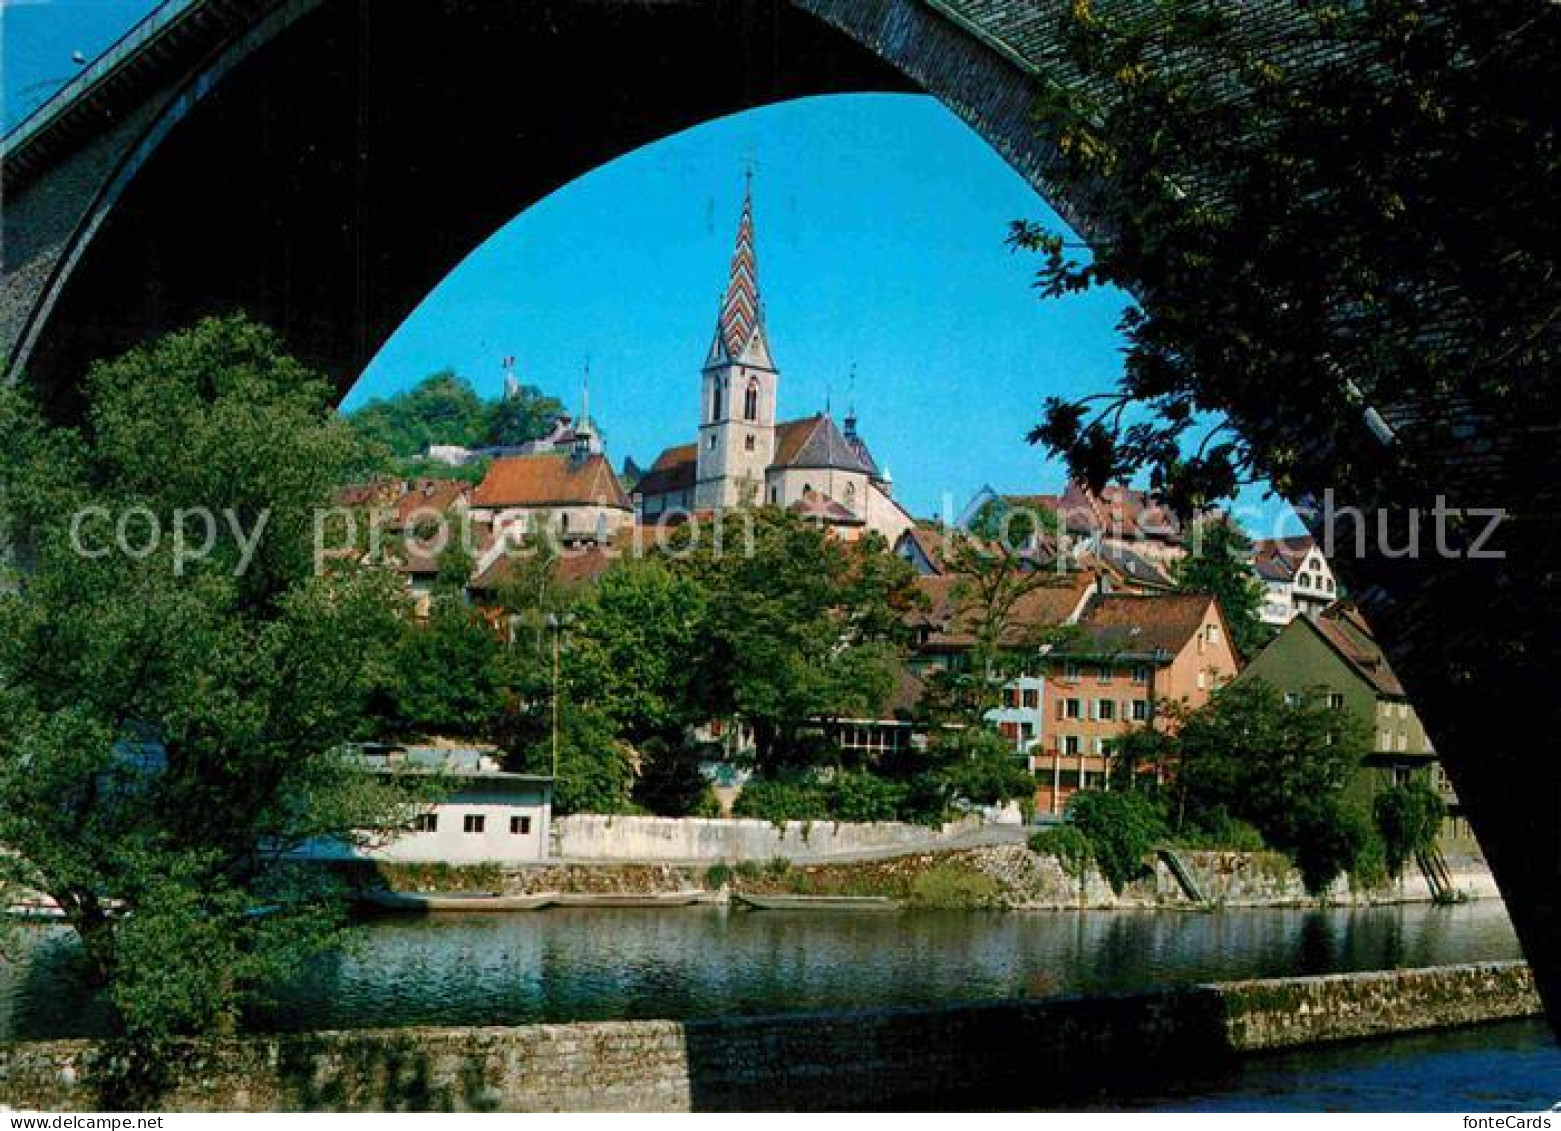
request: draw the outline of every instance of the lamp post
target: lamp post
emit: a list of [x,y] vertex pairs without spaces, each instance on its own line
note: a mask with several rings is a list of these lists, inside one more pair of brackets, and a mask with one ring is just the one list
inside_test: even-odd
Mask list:
[[571,614],[548,613],[547,622],[553,636],[552,659],[551,745],[552,776],[556,782],[559,772],[560,736],[560,658],[563,634],[573,618]]

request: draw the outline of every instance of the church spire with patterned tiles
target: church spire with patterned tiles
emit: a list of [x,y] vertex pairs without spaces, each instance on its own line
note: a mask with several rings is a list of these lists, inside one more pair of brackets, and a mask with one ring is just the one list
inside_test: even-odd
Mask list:
[[764,326],[764,314],[759,286],[758,263],[752,203],[752,175],[750,171],[726,286],[721,301],[714,338],[706,363],[707,367],[734,361],[770,369],[774,367]]
[[700,509],[762,502],[765,474],[775,451],[774,433],[778,377],[767,340],[759,281],[751,172],[748,178],[732,256],[713,341],[702,370],[701,428],[697,456],[695,502]]

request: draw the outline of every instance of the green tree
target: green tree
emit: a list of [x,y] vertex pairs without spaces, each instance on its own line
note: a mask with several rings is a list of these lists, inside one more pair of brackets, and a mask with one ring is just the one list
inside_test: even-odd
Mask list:
[[618,561],[576,605],[567,662],[567,678],[573,698],[594,703],[620,737],[636,745],[656,737],[677,747],[686,729],[702,721],[696,684],[697,670],[688,662],[698,648],[707,612],[707,595],[699,583],[656,559]]
[[503,702],[501,654],[503,646],[492,625],[477,611],[457,597],[438,597],[433,601],[426,622],[405,624],[389,680],[389,697],[394,710],[387,722],[401,733],[484,739],[493,737]]
[[482,439],[484,443],[497,446],[516,446],[541,437],[549,432],[556,418],[564,412],[564,405],[557,399],[543,393],[537,387],[526,385],[519,388],[513,396],[508,395],[487,405],[484,414]]
[[[554,807],[559,814],[582,813],[610,814],[630,812],[633,808],[631,796],[636,774],[636,762],[632,750],[615,735],[606,717],[600,712],[565,699],[560,700],[559,713],[557,780],[554,793]],[[553,774],[550,704],[543,699],[525,717],[532,724],[518,759],[520,768],[530,773]]]
[[754,728],[759,772],[770,774],[827,760],[828,752],[803,736],[821,720],[876,713],[893,691],[902,631],[896,607],[913,583],[906,571],[888,562],[881,546],[847,545],[789,512],[765,508],[722,515],[715,530],[689,531],[698,543],[676,542],[667,549],[677,571],[704,586],[706,610],[695,663],[700,708],[705,717],[739,716]]
[[1272,638],[1273,631],[1261,621],[1262,590],[1251,571],[1251,541],[1235,520],[1224,516],[1201,519],[1193,528],[1191,553],[1174,564],[1173,577],[1178,591],[1211,594],[1218,599],[1238,652],[1244,657],[1251,658]]
[[1169,792],[1176,827],[1214,825],[1233,817],[1255,826],[1267,842],[1295,857],[1312,891],[1320,892],[1341,872],[1350,867],[1370,836],[1369,823],[1347,803],[1343,791],[1369,751],[1370,737],[1363,723],[1348,712],[1311,701],[1287,702],[1278,690],[1260,679],[1242,679],[1220,690],[1207,704],[1190,711],[1168,707],[1175,723],[1175,772]]
[[1145,872],[1145,857],[1166,832],[1164,813],[1156,801],[1141,793],[1086,790],[1073,794],[1068,805],[1068,819],[1088,840],[1093,858],[1115,893],[1120,894],[1125,886]]
[[1390,876],[1398,878],[1409,860],[1434,848],[1446,811],[1446,805],[1436,791],[1424,782],[1414,781],[1409,784],[1394,786],[1377,794],[1373,800],[1373,816],[1384,847],[1385,865]]
[[[1429,412],[1385,446],[1375,406],[1466,398],[1517,421],[1543,410],[1553,390],[1555,248],[1561,245],[1561,167],[1550,109],[1534,92],[1551,88],[1561,19],[1526,0],[1436,6],[1408,0],[1298,5],[1282,17],[1282,34],[1253,35],[1244,9],[1208,0],[1172,4],[1071,6],[1057,18],[1061,47],[1036,113],[1058,150],[1048,178],[1087,206],[1101,238],[1089,260],[1074,255],[1066,236],[1026,222],[1015,226],[1014,241],[1041,254],[1040,291],[1053,297],[1107,284],[1148,299],[1122,316],[1127,358],[1117,393],[1075,402],[1051,400],[1034,439],[1067,456],[1076,475],[1096,485],[1148,465],[1158,487],[1187,514],[1257,475],[1288,497],[1320,498],[1329,486],[1366,507],[1438,481],[1461,416]],[[1212,433],[1186,454],[1211,405],[1229,412],[1242,431]],[[1123,413],[1135,401],[1154,410],[1148,417]]]
[[[331,411],[331,387],[282,353],[273,334],[240,318],[209,320],[92,368],[86,380],[88,412],[79,431],[45,424],[19,391],[0,388],[0,515],[17,570],[13,588],[0,595],[0,840],[2,881],[46,893],[60,905],[125,1034],[146,1045],[170,1035],[231,1027],[245,1002],[335,937],[341,901],[321,874],[288,866],[286,854],[311,839],[398,827],[411,817],[409,785],[357,771],[344,756],[399,620],[396,580],[381,570],[314,571],[310,542],[313,510],[329,504],[332,486],[360,457],[350,431]],[[128,514],[137,533],[131,554],[112,548],[112,524]],[[185,544],[149,538],[152,520],[185,533]],[[208,554],[188,552],[207,543],[199,513],[218,516]]]
[[999,806],[1016,801],[1027,808],[1032,805],[1036,782],[1023,756],[1016,751],[1012,743],[986,726],[946,730],[936,735],[932,742],[933,755],[940,764],[935,774],[948,799],[979,806]]
[[395,457],[413,457],[421,454],[432,444],[478,446],[485,441],[490,413],[468,381],[448,369],[427,377],[412,388],[387,398],[370,401],[347,417],[356,432],[366,440],[378,445]]

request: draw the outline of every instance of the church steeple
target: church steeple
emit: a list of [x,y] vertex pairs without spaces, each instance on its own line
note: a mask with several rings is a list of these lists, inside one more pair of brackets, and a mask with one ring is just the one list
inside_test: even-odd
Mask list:
[[715,335],[707,365],[733,361],[773,368],[764,326],[764,316],[759,287],[758,264],[752,203],[752,176],[748,176],[743,206],[726,286],[721,303]]
[[733,506],[763,500],[766,473],[775,453],[775,418],[778,376],[767,342],[759,283],[750,173],[713,341],[702,370],[701,423],[696,468],[695,504],[701,509]]

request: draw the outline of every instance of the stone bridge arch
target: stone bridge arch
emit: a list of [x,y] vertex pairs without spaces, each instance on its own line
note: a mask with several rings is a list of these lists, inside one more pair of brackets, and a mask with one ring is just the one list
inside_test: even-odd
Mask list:
[[[10,378],[24,371],[66,410],[86,362],[209,312],[242,309],[279,329],[293,350],[347,384],[419,300],[493,230],[548,192],[626,150],[719,115],[802,95],[863,90],[924,90],[941,99],[1005,157],[1087,240],[1101,237],[1086,206],[1048,185],[1049,146],[1029,116],[1039,76],[1056,71],[1051,32],[1067,0],[550,0],[500,5],[474,0],[386,4],[368,0],[171,0],[8,137],[0,148],[0,352]],[[1500,564],[1401,562],[1378,557],[1334,562],[1376,627],[1443,755],[1501,883],[1554,1018],[1561,1019],[1561,704],[1552,687],[1561,632],[1556,588],[1558,451],[1552,442],[1510,444],[1512,422],[1491,425],[1473,413],[1466,448],[1449,454],[1445,492],[1452,505],[1511,508],[1519,518]],[[1289,8],[1282,0],[1256,0],[1245,7],[1258,34]]]

